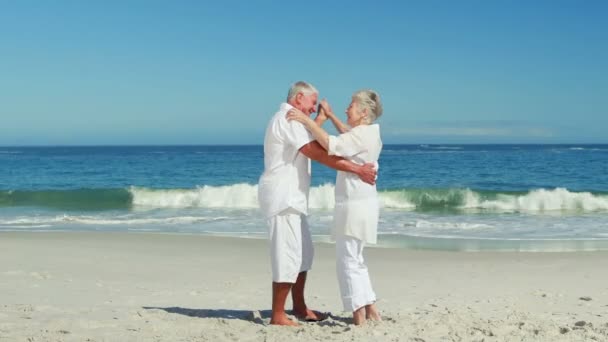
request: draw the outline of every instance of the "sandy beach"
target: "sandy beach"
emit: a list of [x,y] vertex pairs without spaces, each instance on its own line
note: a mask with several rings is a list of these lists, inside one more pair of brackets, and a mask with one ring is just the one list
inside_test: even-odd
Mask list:
[[350,313],[342,312],[334,270],[333,244],[317,244],[314,268],[309,274],[307,289],[308,305],[315,309],[332,313],[332,317],[322,323],[304,323],[296,328],[269,326],[270,292],[270,275],[266,240],[189,235],[96,232],[20,233],[0,233],[0,341],[360,341],[608,341],[608,252],[558,253],[480,253],[417,251],[398,249],[367,248],[366,257],[385,321],[361,327],[350,325]]

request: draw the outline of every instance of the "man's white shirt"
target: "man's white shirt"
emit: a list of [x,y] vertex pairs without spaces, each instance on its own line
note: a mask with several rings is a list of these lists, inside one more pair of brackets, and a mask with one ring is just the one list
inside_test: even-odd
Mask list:
[[304,125],[294,120],[290,121],[286,119],[287,112],[293,107],[286,103],[282,103],[278,111],[271,119],[266,130],[264,142],[264,171],[259,181],[258,188],[258,200],[262,211],[266,217],[271,217],[287,209],[292,208],[306,215],[308,211],[308,198],[311,172],[310,159],[298,151],[300,148],[314,140],[313,136],[307,131]]

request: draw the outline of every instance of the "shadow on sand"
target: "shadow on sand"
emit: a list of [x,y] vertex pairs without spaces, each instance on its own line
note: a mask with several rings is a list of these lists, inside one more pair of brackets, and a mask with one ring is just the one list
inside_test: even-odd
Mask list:
[[193,309],[177,307],[142,307],[147,310],[162,310],[169,313],[184,315],[189,317],[208,318],[216,318],[242,320],[264,325],[263,319],[270,319],[271,315],[271,310],[240,310],[218,309]]
[[[267,325],[271,317],[272,310],[240,310],[218,309],[192,309],[177,307],[142,307],[146,310],[161,310],[167,312],[167,313],[178,314],[190,317],[207,318],[216,318],[240,320],[262,325]],[[332,326],[347,325],[352,322],[352,318],[347,318],[336,316],[329,314],[329,319],[321,322],[315,323],[324,326]],[[304,321],[300,321],[300,323],[305,323]]]

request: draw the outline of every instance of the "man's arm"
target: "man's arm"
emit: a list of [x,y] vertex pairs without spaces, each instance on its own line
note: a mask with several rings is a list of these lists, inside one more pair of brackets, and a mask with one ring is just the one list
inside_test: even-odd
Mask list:
[[326,150],[316,141],[313,141],[301,147],[299,151],[309,158],[336,170],[348,172],[356,174],[363,181],[369,184],[373,185],[375,184],[377,172],[374,168],[374,164],[359,165],[337,156],[329,156]]

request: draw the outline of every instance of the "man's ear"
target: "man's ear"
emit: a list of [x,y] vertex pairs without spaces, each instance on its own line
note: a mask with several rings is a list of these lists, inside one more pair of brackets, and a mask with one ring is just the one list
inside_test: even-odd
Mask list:
[[295,97],[295,101],[298,105],[299,104],[302,102],[303,94],[304,93],[297,93]]

